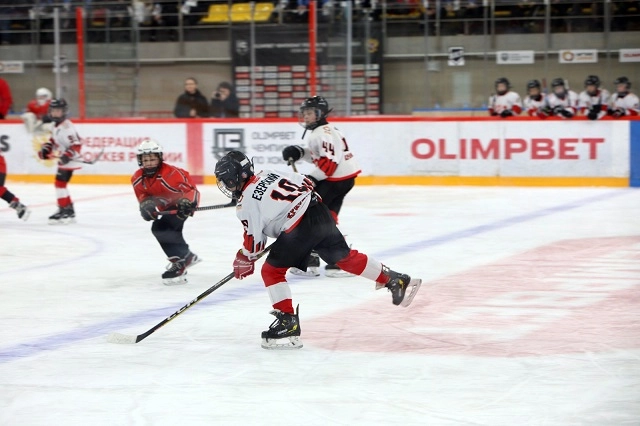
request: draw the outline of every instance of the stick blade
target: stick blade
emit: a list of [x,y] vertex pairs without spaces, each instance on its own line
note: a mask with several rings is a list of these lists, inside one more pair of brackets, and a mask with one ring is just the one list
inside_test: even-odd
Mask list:
[[133,344],[137,343],[137,337],[114,332],[108,335],[107,340],[109,343],[124,344]]

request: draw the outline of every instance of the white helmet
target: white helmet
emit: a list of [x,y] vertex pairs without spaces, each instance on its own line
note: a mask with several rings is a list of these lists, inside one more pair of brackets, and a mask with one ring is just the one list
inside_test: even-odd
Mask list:
[[[144,176],[153,176],[157,171],[161,165],[163,160],[163,149],[161,145],[152,139],[145,139],[137,148],[137,159],[139,167],[143,168]],[[160,161],[156,167],[150,168],[144,168],[143,166],[142,157],[147,154],[156,154],[156,155]]]
[[44,105],[44,104],[52,99],[52,92],[48,89],[43,87],[36,90],[36,99],[38,104],[40,105]]

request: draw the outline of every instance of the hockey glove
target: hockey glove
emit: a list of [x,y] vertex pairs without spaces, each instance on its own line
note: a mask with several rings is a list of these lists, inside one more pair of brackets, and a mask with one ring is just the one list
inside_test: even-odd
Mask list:
[[233,263],[234,273],[235,278],[242,280],[242,279],[251,275],[254,273],[254,262],[249,259],[248,257],[243,254],[242,250],[239,250]]
[[591,120],[596,120],[598,117],[598,112],[597,112],[592,109],[591,109],[587,115],[587,117]]
[[37,153],[39,158],[44,160],[49,159],[52,153],[53,149],[53,144],[50,142],[46,142],[41,146],[41,150]]
[[145,221],[149,221],[157,219],[158,215],[157,213],[155,201],[151,199],[144,199],[140,204],[140,212],[142,217]]
[[574,115],[571,111],[563,108],[560,112],[561,115],[565,118],[572,118]]
[[286,162],[287,161],[291,158],[294,162],[299,160],[304,154],[304,149],[301,147],[297,145],[291,145],[293,146],[288,146],[284,148],[282,152],[283,158]]
[[565,109],[560,105],[553,107],[552,112],[552,114],[557,116],[558,115],[562,115],[562,111]]
[[612,110],[612,116],[616,118],[619,118],[625,115],[625,113],[624,109],[620,108],[619,108]]
[[500,114],[501,117],[504,118],[508,117],[513,115],[513,112],[510,110],[503,110]]
[[185,198],[182,198],[177,201],[177,217],[182,220],[186,220],[188,216],[192,216],[195,210],[195,206],[192,202]]

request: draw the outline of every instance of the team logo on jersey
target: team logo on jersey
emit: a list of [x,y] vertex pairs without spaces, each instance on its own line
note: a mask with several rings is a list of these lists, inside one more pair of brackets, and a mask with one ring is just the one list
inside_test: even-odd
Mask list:
[[245,152],[244,133],[244,129],[214,129],[213,138],[213,143],[212,152],[215,158],[219,160],[230,151],[238,150],[237,151]]

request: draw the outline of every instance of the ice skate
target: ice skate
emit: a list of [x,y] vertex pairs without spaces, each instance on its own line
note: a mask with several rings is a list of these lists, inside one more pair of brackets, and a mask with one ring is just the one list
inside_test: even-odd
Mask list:
[[25,205],[20,202],[16,200],[17,201],[12,201],[9,205],[9,207],[15,210],[19,219],[26,221],[29,217],[31,213],[31,212]]
[[[389,281],[385,285],[377,283],[376,289],[387,288],[392,294],[392,300],[394,305],[399,305],[406,307],[410,305],[418,290],[421,284],[422,279],[413,279],[408,275],[399,273],[389,269],[385,266],[383,266],[383,272],[389,277]],[[406,292],[410,290],[408,294]]]
[[169,262],[167,269],[162,275],[163,285],[178,285],[187,283],[185,260],[177,256],[173,256],[168,258]]
[[288,350],[295,349],[299,349],[303,347],[300,337],[301,332],[298,313],[299,311],[297,306],[295,314],[288,314],[276,309],[269,312],[277,318],[270,326],[268,331],[262,331],[262,348],[267,349]]
[[49,224],[51,225],[66,224],[75,223],[75,214],[74,209],[72,204],[68,205],[70,206],[64,207],[59,207],[58,211],[49,217]]
[[320,259],[318,253],[312,252],[310,256],[306,271],[293,267],[288,270],[295,275],[311,277],[320,276]]
[[185,255],[184,261],[184,265],[186,269],[187,269],[201,262],[202,260],[198,255],[190,251],[189,252],[186,257]]
[[342,278],[353,277],[357,275],[345,271],[339,268],[337,265],[333,264],[327,264],[325,268],[325,275],[326,277],[335,278]]

